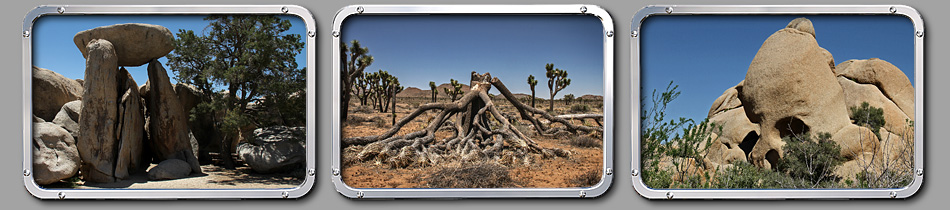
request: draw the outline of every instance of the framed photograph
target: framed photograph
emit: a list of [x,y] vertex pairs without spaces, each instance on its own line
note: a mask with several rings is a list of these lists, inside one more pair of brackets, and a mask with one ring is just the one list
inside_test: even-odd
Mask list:
[[609,187],[612,178],[613,72],[613,24],[606,11],[594,5],[470,5],[448,6],[418,5],[356,5],[342,8],[333,21],[333,127],[332,181],[340,193],[349,198],[446,198],[497,197],[597,197]]
[[204,6],[63,6],[39,6],[28,13],[23,22],[23,124],[23,174],[25,187],[33,196],[44,199],[172,199],[195,198],[218,199],[268,198],[299,198],[311,189],[315,175],[314,104],[315,22],[311,13],[300,6],[236,6],[226,5]]
[[805,199],[908,198],[922,186],[924,170],[923,148],[924,108],[924,28],[920,14],[910,6],[649,6],[642,9],[632,18],[631,51],[632,82],[639,90],[633,91],[633,118],[632,171],[633,187],[641,196],[652,199]]

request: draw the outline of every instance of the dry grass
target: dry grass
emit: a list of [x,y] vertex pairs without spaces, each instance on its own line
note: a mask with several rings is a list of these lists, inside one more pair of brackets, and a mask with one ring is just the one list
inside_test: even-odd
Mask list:
[[571,179],[571,183],[578,187],[590,187],[594,185],[595,185],[601,181],[601,174],[600,170],[591,170],[587,172],[577,176]]
[[580,135],[570,140],[569,139],[569,144],[578,147],[587,147],[585,148],[600,147],[601,145],[599,139],[591,137],[587,135]]
[[419,177],[420,180],[426,183],[428,187],[435,188],[507,188],[515,186],[515,181],[509,175],[508,168],[502,165],[495,163],[479,162],[477,163],[453,167],[443,167],[439,169],[433,174]]

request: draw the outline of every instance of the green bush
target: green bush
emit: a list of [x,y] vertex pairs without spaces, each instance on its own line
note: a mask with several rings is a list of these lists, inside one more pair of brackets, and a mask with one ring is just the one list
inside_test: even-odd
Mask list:
[[806,133],[799,135],[793,135],[782,139],[787,143],[783,148],[785,157],[778,161],[777,170],[790,176],[793,180],[792,186],[799,188],[815,188],[832,187],[842,178],[834,175],[834,170],[845,161],[840,156],[840,146],[831,140],[831,134],[825,133],[819,133],[816,140],[812,140],[811,134]]
[[849,107],[850,111],[850,118],[852,122],[858,125],[870,128],[879,139],[881,138],[879,130],[886,122],[883,113],[883,109],[871,106],[870,106],[868,102],[864,102],[858,107]]
[[585,104],[575,104],[570,107],[570,111],[573,113],[583,113],[588,112],[591,110],[589,106]]

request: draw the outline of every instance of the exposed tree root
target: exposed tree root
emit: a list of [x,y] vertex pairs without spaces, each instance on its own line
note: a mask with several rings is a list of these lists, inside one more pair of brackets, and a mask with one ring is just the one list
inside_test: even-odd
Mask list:
[[[519,163],[531,164],[534,155],[546,158],[570,156],[570,152],[559,148],[543,148],[533,140],[510,124],[508,119],[498,110],[488,93],[492,86],[496,87],[513,106],[518,109],[521,118],[530,121],[539,134],[549,136],[559,132],[582,133],[603,132],[603,128],[571,124],[570,119],[603,119],[603,115],[553,116],[539,109],[524,105],[516,99],[498,78],[493,78],[489,73],[479,74],[471,72],[471,90],[456,101],[448,103],[431,103],[423,105],[398,121],[391,129],[379,135],[342,139],[342,146],[365,145],[355,158],[359,161],[375,160],[380,164],[385,164],[395,167],[426,166],[448,161],[476,161],[491,160],[508,165]],[[405,125],[429,110],[440,110],[424,129],[403,135],[396,135]],[[450,130],[453,134],[449,138],[437,139],[435,133],[442,130]],[[530,114],[537,115],[551,123],[545,124]],[[554,123],[564,125],[555,127]],[[449,119],[456,118],[454,122]]]

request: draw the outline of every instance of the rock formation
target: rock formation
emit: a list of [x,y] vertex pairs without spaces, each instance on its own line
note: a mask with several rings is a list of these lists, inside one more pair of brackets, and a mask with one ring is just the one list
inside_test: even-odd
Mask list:
[[68,102],[82,98],[83,88],[82,84],[50,70],[32,66],[32,108],[35,115],[47,122],[52,121],[57,113],[63,105]]
[[[744,80],[735,86],[724,91],[722,95],[714,101],[708,113],[709,121],[722,126],[722,132],[714,133],[716,141],[706,151],[706,167],[731,164],[737,161],[747,161],[758,167],[772,168],[783,155],[784,137],[805,133],[828,133],[841,148],[841,156],[847,161],[835,171],[841,177],[852,177],[869,164],[911,157],[913,152],[907,153],[907,148],[912,149],[913,133],[911,122],[914,118],[914,89],[909,80],[900,69],[880,59],[850,60],[835,66],[831,53],[820,47],[815,38],[815,30],[808,18],[798,18],[773,34],[764,42],[751,63]],[[858,107],[864,102],[884,110],[885,124],[876,135],[870,128],[860,126],[851,120],[849,107]]]
[[237,152],[239,157],[249,166],[258,173],[270,173],[291,170],[300,165],[306,161],[306,150],[304,145],[306,133],[306,129],[302,127],[273,126],[275,127],[261,128],[254,130],[254,139],[250,142],[243,142],[237,146]]
[[45,122],[33,124],[33,146],[32,150],[33,166],[33,177],[37,184],[44,185],[54,183],[60,180],[72,177],[78,172],[80,165],[80,158],[76,143],[72,136],[63,128],[53,123]]
[[84,180],[95,182],[113,182],[116,140],[115,125],[117,121],[117,107],[116,74],[118,69],[116,53],[111,42],[101,39],[94,39],[83,49],[88,49],[85,74],[84,90],[79,125],[83,133],[77,141],[79,151],[83,161],[81,169]]
[[148,171],[148,180],[162,180],[177,179],[186,177],[192,172],[192,168],[188,162],[178,159],[168,159],[161,162],[156,166],[152,168]]
[[130,170],[144,169],[142,157],[144,128],[144,117],[142,101],[138,91],[137,84],[125,68],[121,68],[117,75],[118,89],[121,94],[119,107],[117,129],[117,137],[119,144],[119,150],[116,164],[115,177],[120,179],[124,179],[128,178]]
[[82,100],[76,100],[64,104],[60,110],[56,115],[52,122],[57,124],[61,126],[67,130],[74,138],[74,139],[78,139],[80,134],[79,118],[82,107]]
[[79,32],[74,37],[74,42],[85,58],[87,54],[86,44],[93,39],[103,39],[108,40],[114,44],[119,66],[140,66],[147,63],[152,60],[165,56],[174,49],[174,36],[168,29],[162,26],[138,23],[126,23],[99,27]]
[[148,73],[149,77],[148,88],[147,110],[149,115],[148,132],[150,136],[149,141],[153,153],[159,160],[176,159],[183,160],[190,164],[193,172],[202,173],[192,145],[193,138],[189,133],[187,124],[188,120],[187,115],[184,111],[172,86],[167,75],[166,71],[157,60],[152,60],[148,66]]

